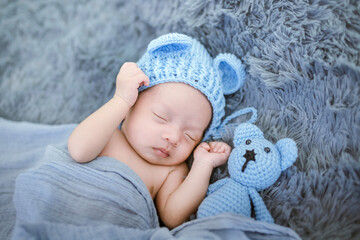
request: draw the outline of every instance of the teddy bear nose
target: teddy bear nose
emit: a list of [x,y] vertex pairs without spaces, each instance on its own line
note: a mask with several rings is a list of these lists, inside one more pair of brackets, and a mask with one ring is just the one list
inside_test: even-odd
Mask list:
[[242,172],[244,172],[246,168],[249,161],[256,161],[255,157],[256,153],[254,152],[254,148],[253,150],[246,150],[246,152],[243,156],[246,160],[242,168]]

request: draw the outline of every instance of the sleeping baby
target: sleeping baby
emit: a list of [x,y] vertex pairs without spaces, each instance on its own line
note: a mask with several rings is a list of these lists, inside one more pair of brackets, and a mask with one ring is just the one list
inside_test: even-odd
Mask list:
[[[149,45],[147,51],[138,63],[124,63],[116,77],[116,89],[113,98],[79,124],[72,133],[68,140],[68,150],[72,158],[78,163],[87,163],[101,156],[113,158],[125,164],[136,173],[145,184],[155,204],[159,217],[168,228],[173,228],[188,220],[191,214],[195,212],[206,194],[212,170],[216,167],[226,163],[232,148],[224,142],[206,142],[220,130],[225,104],[224,94],[232,94],[242,86],[244,79],[244,74],[241,62],[232,54],[220,54],[213,60],[203,46],[197,41],[186,35],[173,33],[162,36],[152,41]],[[191,169],[187,167],[186,161],[192,152],[194,159]]]

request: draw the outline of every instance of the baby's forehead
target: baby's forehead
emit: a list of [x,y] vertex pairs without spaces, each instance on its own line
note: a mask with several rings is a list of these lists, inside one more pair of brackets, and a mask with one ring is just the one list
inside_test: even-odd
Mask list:
[[176,94],[176,95],[180,95],[184,96],[184,98],[195,95],[195,98],[201,98],[207,100],[207,101],[211,107],[211,104],[205,95],[201,91],[190,85],[182,82],[164,82],[166,83],[161,83],[150,87],[141,92],[140,94],[144,92],[144,93],[149,94],[150,98],[152,96],[161,96],[170,97]]
[[199,119],[200,123],[203,117],[205,122],[212,118],[212,107],[210,102],[204,94],[195,88],[185,83],[180,83],[168,82],[166,83],[162,83],[149,88],[142,93],[145,101],[143,102],[150,103],[149,107],[158,106],[166,106],[167,109],[172,109],[173,112],[183,116],[187,116],[188,120],[194,120]]
[[193,100],[192,104],[199,102],[208,105],[212,110],[212,105],[211,103],[205,94],[196,88],[188,84],[181,82],[167,82],[159,84],[152,86],[150,82],[150,87],[141,92],[141,93],[145,94],[149,97],[163,98],[164,102],[171,98],[177,98],[180,102],[182,99],[187,100]]

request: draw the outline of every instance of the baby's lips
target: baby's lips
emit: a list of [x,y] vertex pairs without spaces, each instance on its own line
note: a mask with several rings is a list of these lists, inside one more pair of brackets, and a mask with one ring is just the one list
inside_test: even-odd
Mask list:
[[166,149],[162,148],[153,148],[156,155],[162,157],[162,158],[166,158],[169,157],[169,153]]

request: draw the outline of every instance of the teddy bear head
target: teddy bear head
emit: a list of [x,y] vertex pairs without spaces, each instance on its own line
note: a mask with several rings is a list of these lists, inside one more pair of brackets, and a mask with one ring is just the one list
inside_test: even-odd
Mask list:
[[286,138],[280,140],[273,144],[264,138],[263,133],[258,127],[250,123],[242,123],[235,130],[233,144],[234,142],[234,148],[228,160],[228,167],[231,178],[245,186],[254,188],[258,191],[262,190],[272,185],[279,177],[282,171],[283,171],[292,165],[296,161],[298,151],[295,143],[292,139]]

